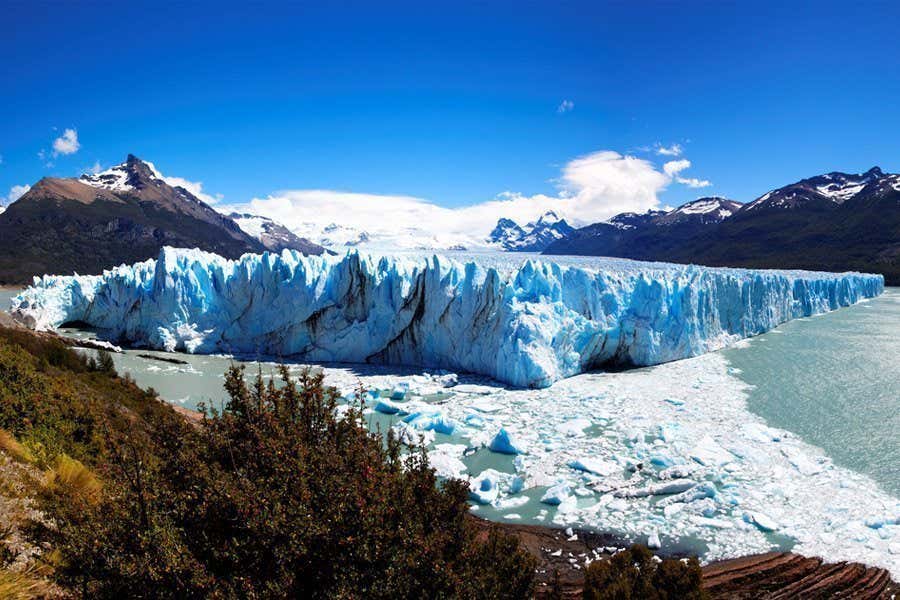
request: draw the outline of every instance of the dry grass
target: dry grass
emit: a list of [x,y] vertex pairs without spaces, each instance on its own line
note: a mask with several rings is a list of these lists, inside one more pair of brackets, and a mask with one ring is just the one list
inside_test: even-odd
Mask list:
[[46,474],[45,485],[52,491],[67,493],[90,503],[96,503],[100,498],[102,486],[100,481],[91,470],[84,466],[80,461],[63,454],[56,458],[54,465]]
[[49,597],[54,595],[52,586],[46,581],[38,578],[28,572],[19,572],[7,570],[0,570],[0,598],[7,600],[30,600]]
[[10,433],[0,428],[0,449],[17,461],[21,463],[26,463],[30,464],[34,463],[35,458],[29,450],[15,439]]

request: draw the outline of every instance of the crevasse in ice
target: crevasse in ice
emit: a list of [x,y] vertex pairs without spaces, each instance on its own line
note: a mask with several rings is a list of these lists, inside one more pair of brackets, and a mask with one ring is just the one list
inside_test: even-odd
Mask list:
[[443,256],[374,256],[353,251],[338,257],[305,257],[291,250],[278,254],[246,255],[234,261],[197,250],[164,248],[155,260],[119,267],[96,276],[43,276],[11,302],[14,317],[39,330],[78,320],[94,327],[107,339],[172,351],[260,354],[326,362],[363,362],[414,365],[483,374],[516,386],[545,387],[557,380],[607,364],[651,365],[697,355],[766,331],[790,319],[826,312],[882,293],[884,285],[881,275],[722,269],[605,259],[569,265],[534,259],[506,268],[459,261]]

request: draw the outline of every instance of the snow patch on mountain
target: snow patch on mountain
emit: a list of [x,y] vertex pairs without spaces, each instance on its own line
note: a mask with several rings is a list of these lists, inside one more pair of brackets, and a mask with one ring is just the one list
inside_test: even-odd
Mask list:
[[667,214],[667,211],[655,210],[649,210],[645,213],[641,213],[627,212],[616,215],[603,223],[614,227],[621,230],[631,230],[650,223],[656,218]]
[[874,167],[864,173],[850,174],[839,172],[833,172],[805,179],[798,182],[769,192],[745,206],[745,210],[755,210],[763,207],[794,208],[817,200],[826,203],[830,201],[837,205],[844,203],[857,195],[869,185],[890,176],[883,173],[879,167]]
[[722,218],[726,218],[734,213],[732,210],[724,206],[724,202],[730,202],[723,198],[714,197],[712,198],[706,198],[687,203],[675,209],[673,212],[683,214],[706,214],[715,213]]
[[130,173],[127,167],[127,163],[122,163],[95,174],[82,174],[80,181],[93,187],[101,188],[117,192],[126,192],[131,191],[135,188],[129,184]]
[[273,222],[271,219],[247,213],[243,214],[237,213],[230,213],[228,216],[233,220],[247,233],[255,238],[260,239]]
[[246,233],[260,241],[267,250],[274,252],[279,252],[285,249],[297,250],[307,254],[318,255],[325,251],[322,247],[296,235],[285,226],[267,217],[246,213],[237,213],[233,212],[228,215]]

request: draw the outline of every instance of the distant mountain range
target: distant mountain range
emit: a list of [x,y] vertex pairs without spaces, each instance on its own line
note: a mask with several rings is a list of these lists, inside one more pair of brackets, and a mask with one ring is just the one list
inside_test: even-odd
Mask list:
[[877,166],[861,174],[834,172],[805,179],[769,192],[747,204],[720,197],[701,198],[669,211],[622,213],[606,221],[575,229],[552,210],[524,226],[509,218],[500,218],[490,234],[447,235],[423,227],[366,231],[339,223],[324,227],[302,222],[294,231],[269,218],[244,212],[220,213],[183,187],[172,185],[150,164],[130,154],[125,162],[100,173],[73,178],[44,178],[0,213],[0,284],[18,284],[45,273],[93,274],[123,263],[132,263],[156,256],[162,246],[195,247],[232,258],[248,252],[279,251],[289,247],[309,255],[358,246],[379,250],[454,250],[493,249],[551,254],[597,255],[721,266],[876,272],[884,274],[888,285],[900,285],[900,175],[883,173]]
[[575,228],[571,226],[552,211],[547,211],[537,221],[528,223],[524,226],[520,226],[513,220],[506,218],[499,219],[495,227],[490,234],[488,240],[491,244],[496,245],[507,251],[538,252],[542,251],[552,243],[563,239],[574,232]]
[[622,213],[604,222],[597,223],[576,230],[563,239],[550,244],[544,251],[548,254],[572,254],[635,257],[640,253],[653,260],[663,260],[657,257],[670,255],[677,250],[687,241],[710,230],[739,211],[743,205],[735,201],[717,197],[706,197],[685,204],[671,211],[649,211],[645,213]]
[[328,248],[339,251],[354,247],[375,251],[427,251],[438,250],[445,251],[498,250],[539,252],[551,244],[576,230],[552,211],[548,211],[536,220],[521,226],[510,218],[500,218],[488,236],[475,231],[457,232],[442,230],[439,223],[426,222],[414,227],[396,227],[389,221],[382,223],[373,223],[371,228],[363,229],[342,223],[332,223],[324,226],[313,223],[301,223],[296,226],[295,232]]
[[740,266],[758,268],[793,268],[832,271],[853,270],[882,273],[889,285],[900,285],[900,175],[883,173],[877,166],[861,174],[834,172],[809,178],[771,191],[746,205],[720,198],[702,198],[668,212],[651,212],[641,215],[628,213],[577,230],[565,238],[548,245],[545,254],[603,255],[646,260],[658,260],[719,266]]
[[[232,258],[251,252],[280,249],[296,242],[264,231],[257,237],[241,228],[235,220],[218,212],[183,187],[169,185],[151,164],[129,155],[124,163],[97,174],[73,178],[43,178],[26,193],[0,213],[0,283],[14,284],[28,281],[32,276],[47,273],[67,273],[94,274],[123,263],[132,263],[156,256],[162,246],[195,247]],[[323,248],[303,242],[299,249],[305,252],[320,253]]]

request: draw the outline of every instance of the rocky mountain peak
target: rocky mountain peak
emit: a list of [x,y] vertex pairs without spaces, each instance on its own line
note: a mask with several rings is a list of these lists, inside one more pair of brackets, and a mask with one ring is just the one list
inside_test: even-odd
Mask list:
[[81,175],[80,181],[93,187],[102,188],[117,192],[127,192],[165,185],[164,180],[151,164],[144,161],[130,153],[124,162],[98,173]]

